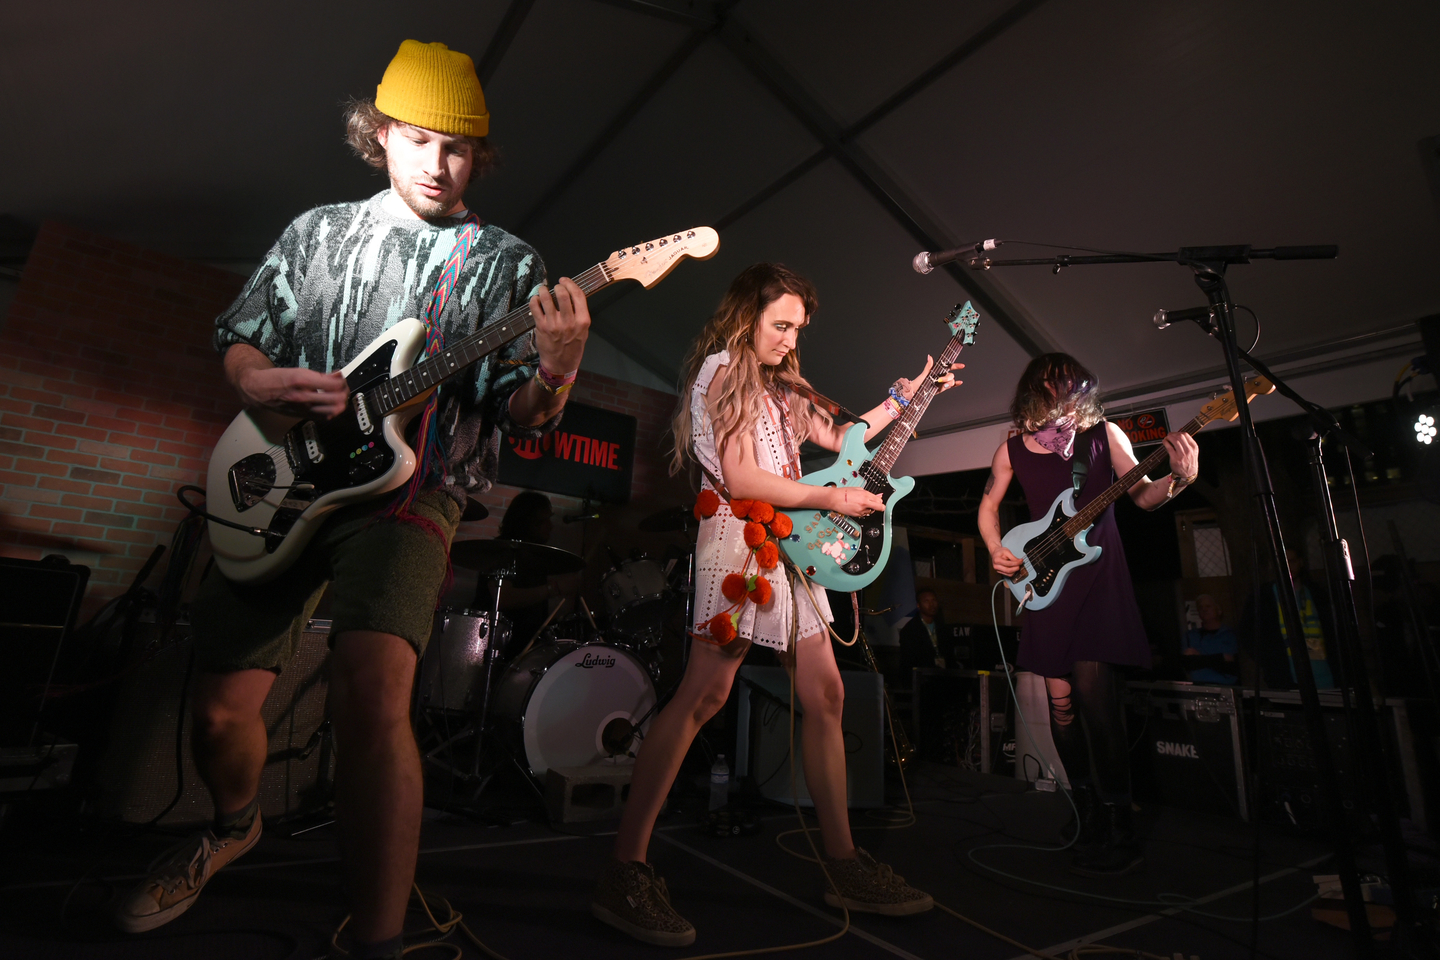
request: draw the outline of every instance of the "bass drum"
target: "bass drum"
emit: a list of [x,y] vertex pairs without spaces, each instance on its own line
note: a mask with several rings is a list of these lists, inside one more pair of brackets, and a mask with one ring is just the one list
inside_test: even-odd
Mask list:
[[492,697],[493,715],[505,725],[521,748],[530,774],[542,778],[550,767],[580,767],[635,749],[631,735],[642,718],[641,733],[649,726],[649,715],[656,702],[654,686],[644,665],[628,651],[607,644],[556,645],[535,647],[508,667]]

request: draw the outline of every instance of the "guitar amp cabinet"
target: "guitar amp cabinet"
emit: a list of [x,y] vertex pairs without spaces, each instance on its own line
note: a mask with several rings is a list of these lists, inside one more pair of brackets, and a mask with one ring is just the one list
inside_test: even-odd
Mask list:
[[[176,733],[183,685],[193,651],[188,624],[179,624],[164,645],[156,647],[159,631],[144,623],[140,639],[152,645],[139,666],[130,673],[117,695],[108,748],[99,767],[101,816],[129,822],[148,822],[168,805],[176,792]],[[327,710],[330,620],[310,620],[306,627],[297,655],[283,667],[261,711],[270,738],[259,794],[261,814],[269,820],[313,809],[328,800],[334,761],[326,722]],[[172,810],[160,822],[168,825],[208,822],[213,814],[210,797],[193,764],[190,717],[184,717],[182,734],[183,792]]]
[[1128,718],[1133,788],[1136,797],[1181,808],[1248,819],[1251,811],[1246,789],[1237,688],[1173,682],[1129,682],[1128,687]]
[[[796,800],[803,805],[813,805],[802,771],[803,753],[801,738],[804,710],[796,703],[795,750],[798,755],[794,781],[799,797],[791,796],[791,761],[789,736],[790,680],[784,668],[742,665],[737,676],[738,712],[735,775],[752,775],[764,797],[788,804]],[[855,808],[884,807],[884,714],[881,675],[867,671],[841,670],[845,694],[841,724],[846,748],[846,781],[848,806]]]

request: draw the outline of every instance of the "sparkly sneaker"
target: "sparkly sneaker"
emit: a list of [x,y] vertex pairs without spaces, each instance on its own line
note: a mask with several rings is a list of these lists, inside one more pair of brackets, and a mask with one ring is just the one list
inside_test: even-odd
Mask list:
[[199,893],[215,872],[253,847],[261,835],[261,818],[257,810],[247,834],[238,839],[220,838],[208,829],[174,847],[152,865],[149,876],[130,892],[116,910],[116,921],[122,930],[129,933],[140,933],[159,927],[181,915],[195,903]]
[[684,946],[695,942],[695,928],[671,907],[665,881],[657,875],[653,867],[647,863],[613,861],[597,883],[591,906],[592,916],[644,942],[662,946]]
[[823,898],[831,907],[840,907],[842,903],[850,910],[897,916],[916,914],[933,909],[934,902],[931,896],[910,886],[887,865],[879,862],[864,850],[856,847],[856,859],[826,859],[824,867],[840,892],[839,898],[828,885]]

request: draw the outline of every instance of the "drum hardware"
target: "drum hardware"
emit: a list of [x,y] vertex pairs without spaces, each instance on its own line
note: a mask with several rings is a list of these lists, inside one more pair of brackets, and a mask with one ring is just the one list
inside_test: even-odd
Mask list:
[[610,614],[609,628],[605,633],[610,642],[637,650],[648,650],[658,647],[663,635],[664,622],[674,600],[664,570],[654,561],[643,554],[628,560],[617,560],[602,582],[602,594]]
[[[482,774],[482,765],[490,746],[488,734],[491,692],[494,686],[494,668],[499,646],[487,632],[483,645],[479,641],[478,634],[459,655],[472,660],[478,653],[479,663],[468,662],[466,671],[473,679],[461,693],[445,691],[449,696],[462,696],[461,709],[468,719],[460,730],[447,736],[423,755],[425,760],[468,783],[477,784],[469,802],[475,802],[493,780],[497,766]],[[475,570],[494,583],[486,624],[503,624],[499,611],[500,595],[505,580],[521,575],[540,577],[583,569],[584,561],[566,551],[544,545],[518,541],[477,539],[454,542],[451,547],[451,563]],[[473,743],[473,755],[467,769],[454,763],[454,745],[467,740]],[[422,710],[422,716],[433,723],[438,720],[436,735],[448,734],[447,709]],[[473,685],[478,680],[478,697]]]

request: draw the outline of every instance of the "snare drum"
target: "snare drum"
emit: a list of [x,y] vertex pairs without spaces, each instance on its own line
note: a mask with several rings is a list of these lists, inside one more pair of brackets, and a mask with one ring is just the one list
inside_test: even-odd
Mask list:
[[[489,612],[447,607],[437,611],[431,638],[420,663],[417,687],[417,703],[421,709],[466,713],[478,710],[484,679],[484,653],[490,644]],[[510,623],[502,615],[495,649],[497,654],[510,640]]]
[[549,768],[585,766],[636,748],[630,734],[642,717],[641,733],[647,728],[656,697],[651,678],[642,663],[626,650],[605,644],[562,644],[534,648],[508,667],[492,695],[492,715],[504,725],[521,748],[531,775],[542,778]]

